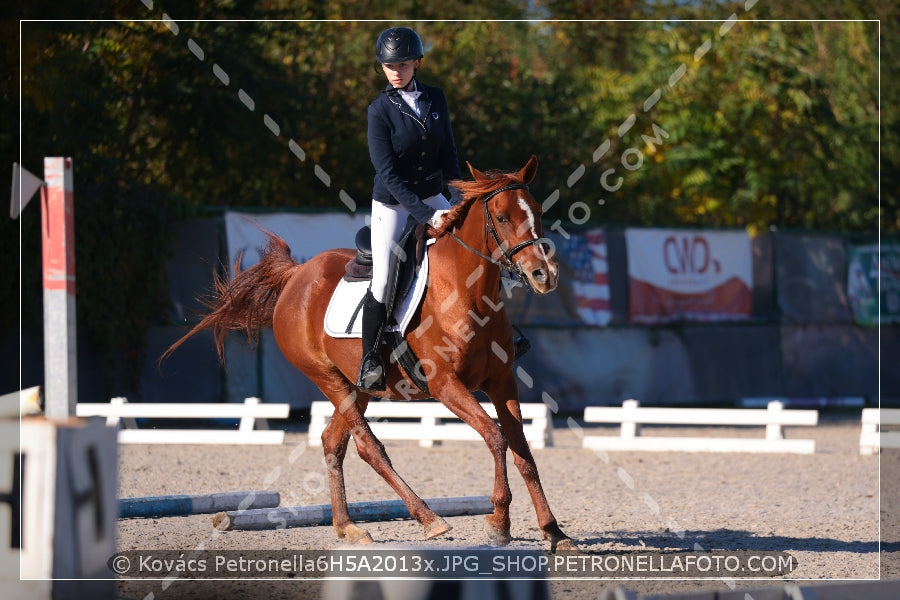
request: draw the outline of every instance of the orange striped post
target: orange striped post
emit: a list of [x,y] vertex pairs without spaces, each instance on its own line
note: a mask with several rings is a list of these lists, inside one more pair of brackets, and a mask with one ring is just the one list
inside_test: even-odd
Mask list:
[[42,235],[44,326],[45,414],[48,418],[64,419],[75,415],[77,396],[77,370],[75,282],[74,202],[72,158],[44,157],[44,176],[46,184],[42,189]]

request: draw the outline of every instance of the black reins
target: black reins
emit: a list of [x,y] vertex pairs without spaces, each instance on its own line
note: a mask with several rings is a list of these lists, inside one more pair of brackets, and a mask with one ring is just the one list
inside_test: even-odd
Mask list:
[[512,260],[513,256],[525,248],[542,242],[541,238],[536,238],[522,242],[508,250],[504,249],[505,244],[501,239],[496,229],[493,217],[488,209],[488,201],[502,192],[519,189],[529,190],[527,185],[517,183],[501,187],[485,195],[482,199],[485,221],[484,241],[486,249],[490,250],[487,237],[489,233],[496,244],[502,258],[502,262],[495,259],[470,246],[451,232],[447,232],[450,236],[466,249],[496,265],[504,268],[519,279],[527,281],[522,272],[521,267]]

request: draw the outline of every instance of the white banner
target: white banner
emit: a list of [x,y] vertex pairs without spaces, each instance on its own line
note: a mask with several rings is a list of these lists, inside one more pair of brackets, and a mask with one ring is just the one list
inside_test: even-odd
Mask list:
[[698,320],[705,321],[738,319],[750,317],[752,305],[752,259],[751,240],[745,231],[716,231],[651,229],[645,230],[628,229],[626,233],[627,258],[629,279],[629,315],[632,322],[653,323],[680,320]]
[[243,252],[241,268],[245,268],[257,263],[266,244],[266,236],[262,229],[276,234],[285,240],[290,247],[293,258],[302,263],[323,251],[334,248],[355,248],[355,233],[368,222],[369,214],[359,214],[323,213],[319,214],[299,213],[249,213],[227,212],[225,216],[226,233],[229,267],[233,265],[238,253]]

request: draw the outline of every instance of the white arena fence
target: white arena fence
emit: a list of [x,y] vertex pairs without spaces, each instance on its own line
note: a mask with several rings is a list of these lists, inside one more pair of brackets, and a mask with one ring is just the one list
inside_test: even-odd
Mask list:
[[[289,416],[290,404],[263,404],[258,397],[247,397],[243,403],[128,403],[126,398],[118,397],[107,403],[77,403],[76,408],[76,417],[105,417],[107,426],[122,427],[118,434],[118,443],[157,444],[176,443],[185,444],[283,444],[285,432],[281,430],[268,430],[268,419],[284,419]],[[241,419],[237,430],[213,429],[138,429],[136,422],[137,418],[172,419],[190,419],[194,418],[211,419]]]
[[[432,447],[435,442],[457,440],[469,441],[482,439],[475,430],[463,422],[445,406],[437,402],[370,402],[366,410],[365,415],[375,436],[382,440],[418,440],[421,447]],[[545,448],[553,445],[550,407],[542,403],[522,403],[521,408],[525,436],[532,448]],[[335,410],[332,404],[326,401],[314,401],[311,406],[308,445],[320,447],[322,433]],[[489,403],[481,403],[482,407],[492,419],[497,419],[495,407]],[[407,419],[403,422],[380,421],[380,419]]]
[[[618,435],[595,435],[589,426],[582,431],[582,446],[589,449],[615,451],[765,452],[815,453],[815,439],[785,439],[784,426],[814,426],[818,424],[818,410],[786,410],[780,401],[770,401],[765,409],[641,407],[637,400],[626,400],[621,407],[588,407],[584,409],[584,423],[619,423]],[[290,404],[263,403],[256,397],[247,398],[241,403],[129,403],[126,398],[118,397],[107,403],[78,403],[75,416],[105,418],[107,426],[119,428],[118,442],[129,444],[282,444],[285,431],[268,429],[268,419],[288,419]],[[442,441],[480,441],[478,434],[439,402],[372,402],[365,413],[376,436],[384,440],[413,440],[428,448]],[[900,448],[900,409],[864,408],[861,413],[860,455],[877,454],[881,448]],[[704,437],[641,435],[641,425],[765,427],[764,437]],[[521,407],[525,434],[532,448],[553,447],[552,414],[549,407],[540,403],[522,403]],[[192,428],[138,428],[136,419],[193,419],[241,419],[237,429]],[[314,401],[310,407],[309,446],[320,446],[322,433],[335,409],[328,401]],[[496,411],[491,403],[481,403],[484,410],[496,420]],[[27,398],[24,390],[7,396]],[[883,431],[882,426],[894,426],[897,430]]]
[[[784,410],[782,402],[770,401],[766,409],[729,409],[640,407],[638,400],[626,400],[621,407],[587,407],[584,412],[585,423],[621,423],[619,435],[583,435],[583,447],[598,450],[629,451],[747,452],[765,452],[814,453],[816,440],[798,439],[785,439],[783,426],[815,426],[818,421],[818,410]],[[643,436],[640,431],[640,424],[696,426],[765,426],[764,438],[730,437]]]
[[900,426],[900,409],[886,409],[868,408],[862,410],[861,421],[860,453],[865,455],[878,454],[881,448],[900,448],[900,431],[882,431],[881,426]]

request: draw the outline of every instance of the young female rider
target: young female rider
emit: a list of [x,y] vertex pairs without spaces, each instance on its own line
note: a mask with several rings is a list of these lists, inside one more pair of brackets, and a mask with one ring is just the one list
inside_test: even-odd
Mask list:
[[371,160],[375,168],[371,222],[373,273],[372,285],[364,300],[362,322],[363,354],[357,386],[364,390],[381,391],[386,388],[380,347],[381,333],[385,325],[390,263],[393,247],[401,238],[409,214],[418,222],[438,227],[444,214],[452,204],[441,194],[445,181],[462,178],[446,98],[439,88],[422,84],[415,77],[424,52],[421,40],[414,30],[404,27],[392,27],[382,32],[377,39],[375,57],[388,81],[387,88],[368,106],[368,145]]
[[[356,386],[365,391],[384,391],[385,375],[381,351],[381,338],[387,316],[385,303],[391,291],[388,286],[393,249],[400,239],[410,214],[417,222],[437,228],[451,204],[441,193],[445,182],[462,179],[446,97],[441,89],[423,84],[415,78],[424,54],[422,42],[416,32],[407,27],[393,27],[381,32],[376,43],[375,56],[389,84],[368,107],[368,146],[371,160],[375,168],[371,222],[371,239],[373,270],[372,284],[363,301],[362,328],[363,356]],[[518,356],[527,349],[528,339],[520,338],[516,342]],[[458,192],[450,185],[452,204],[458,203]]]

